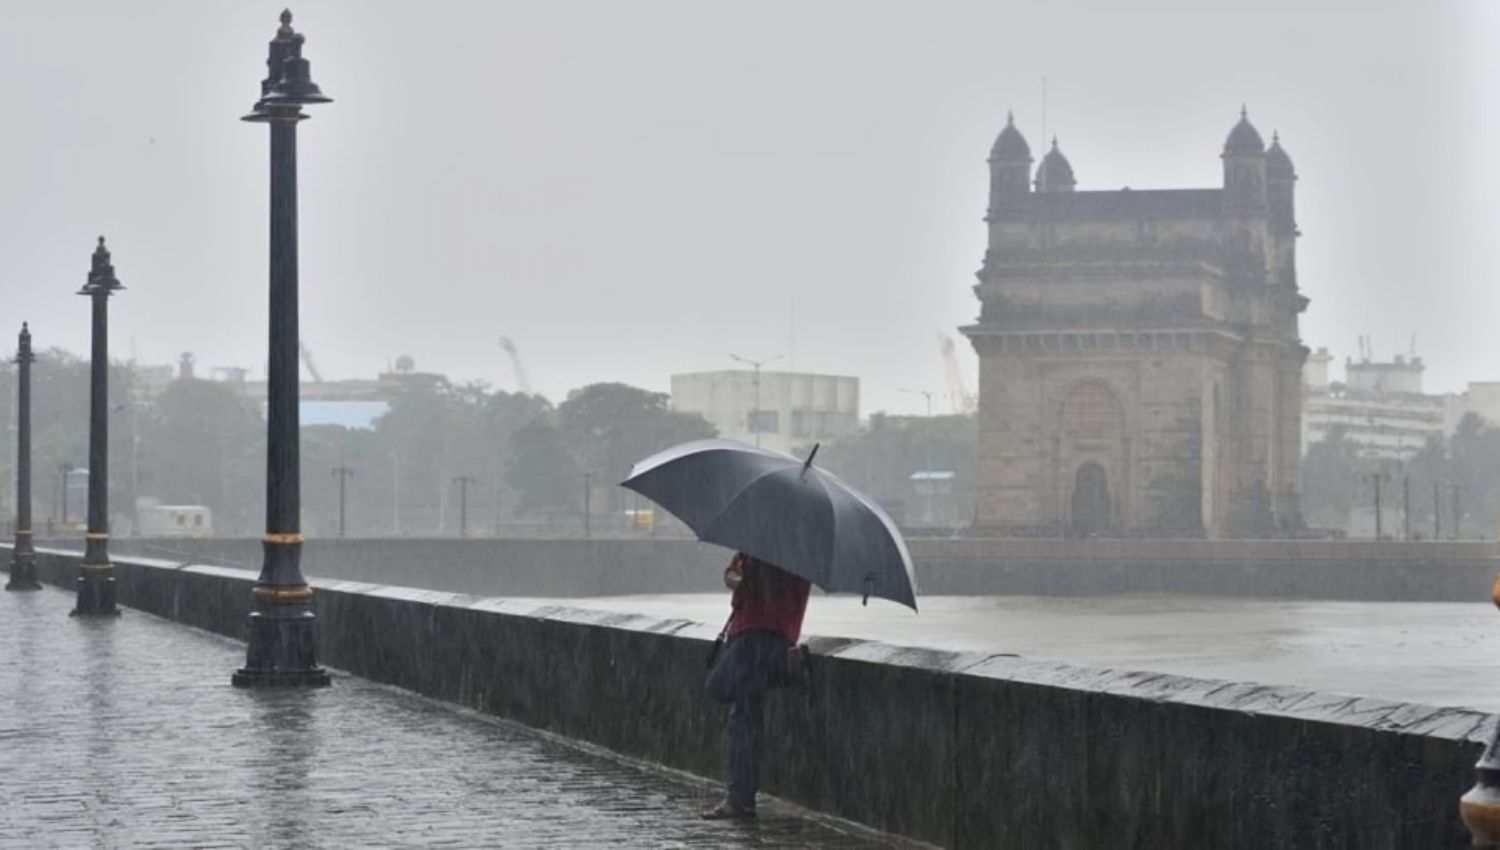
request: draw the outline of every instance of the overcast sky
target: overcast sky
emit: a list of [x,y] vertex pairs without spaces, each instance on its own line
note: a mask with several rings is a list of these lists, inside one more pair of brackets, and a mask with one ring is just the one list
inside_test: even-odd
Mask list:
[[[924,401],[902,389],[946,389],[937,338],[974,319],[973,274],[983,256],[987,150],[1010,108],[1038,156],[1043,148],[1042,79],[1047,79],[1046,133],[1057,133],[1084,189],[1219,186],[1221,145],[1243,102],[1265,137],[1278,130],[1299,171],[1300,280],[1312,303],[1301,328],[1305,342],[1344,358],[1367,333],[1382,358],[1417,344],[1432,391],[1500,377],[1498,244],[1500,240],[1500,14],[1492,2],[963,2],[399,2],[312,0],[294,8],[315,78],[335,100],[301,125],[302,332],[325,377],[370,377],[406,353],[423,369],[515,388],[498,337],[514,338],[536,389],[557,401],[573,387],[608,379],[666,391],[671,373],[733,367],[729,353],[861,378],[864,411],[921,412]],[[7,6],[5,173],[0,199],[0,316],[31,320],[38,343],[87,352],[87,302],[78,296],[96,235],[107,235],[125,291],[112,302],[112,353],[162,363],[191,350],[202,369],[236,364],[262,377],[265,354],[267,130],[237,120],[254,102],[280,4],[223,0],[51,1]],[[977,379],[972,350],[960,341],[969,384]]]

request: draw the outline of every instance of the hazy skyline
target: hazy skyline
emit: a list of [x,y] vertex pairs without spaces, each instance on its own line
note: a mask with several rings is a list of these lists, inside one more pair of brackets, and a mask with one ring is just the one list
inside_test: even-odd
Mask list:
[[[1487,148],[1499,129],[1494,6],[1482,2],[1297,4],[1107,3],[428,3],[315,0],[293,7],[315,78],[335,100],[300,127],[302,333],[326,377],[369,377],[406,353],[422,368],[515,389],[499,337],[515,339],[536,390],[555,400],[582,384],[614,379],[665,392],[671,373],[735,367],[728,353],[861,378],[862,411],[922,412],[924,400],[901,389],[947,389],[935,335],[971,322],[978,310],[971,289],[983,253],[987,150],[1011,109],[1038,159],[1055,132],[1084,189],[1219,186],[1219,150],[1243,103],[1265,137],[1278,130],[1298,169],[1299,281],[1312,302],[1301,329],[1305,344],[1329,347],[1342,363],[1365,333],[1383,359],[1417,341],[1431,391],[1460,390],[1466,380],[1500,380],[1500,340],[1489,327],[1500,306],[1492,234],[1500,224],[1500,164]],[[0,253],[0,336],[30,320],[38,344],[87,353],[87,301],[78,296],[96,235],[106,234],[125,291],[112,301],[112,353],[164,364],[191,350],[202,370],[238,365],[263,375],[266,297],[266,130],[237,121],[255,99],[280,2],[64,2],[12,9],[15,42],[0,63],[13,81],[15,128],[0,145],[11,167],[0,212],[8,249]],[[971,388],[978,378],[972,351],[958,339]]]

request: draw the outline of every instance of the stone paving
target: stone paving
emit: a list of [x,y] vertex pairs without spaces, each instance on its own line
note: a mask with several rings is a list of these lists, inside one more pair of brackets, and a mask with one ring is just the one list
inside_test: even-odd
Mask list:
[[117,621],[70,619],[74,595],[50,587],[35,593],[0,593],[0,847],[689,847],[897,847],[913,845],[766,799],[756,823],[703,823],[696,814],[719,799],[713,783],[643,765],[508,723],[341,674],[328,690],[242,691],[229,686],[229,674],[244,661],[244,645],[127,609]]

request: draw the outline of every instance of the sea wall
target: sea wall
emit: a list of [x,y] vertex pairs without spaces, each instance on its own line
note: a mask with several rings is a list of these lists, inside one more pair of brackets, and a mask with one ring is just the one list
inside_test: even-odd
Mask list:
[[[767,710],[765,790],[817,810],[941,845],[954,847],[1111,848],[1213,847],[1394,848],[1463,846],[1467,835],[1457,818],[1457,797],[1473,783],[1472,767],[1497,718],[1472,710],[1414,705],[1261,685],[1199,680],[1153,673],[1089,668],[1003,656],[942,652],[825,637],[809,640],[817,655],[811,687],[775,694]],[[687,622],[582,610],[556,605],[333,580],[314,580],[321,661],[336,668],[707,777],[721,773],[723,709],[707,701],[701,686],[712,627]],[[242,639],[254,572],[231,568],[116,558],[120,604]],[[70,587],[78,574],[78,553],[42,552],[37,566],[43,580]],[[210,670],[227,683],[231,670]]]
[[[916,538],[909,542],[923,593],[946,595],[1096,595],[1155,592],[1372,601],[1486,601],[1500,561],[1500,543],[1480,541],[1456,542],[950,539]],[[730,554],[718,547],[680,539],[613,539],[575,540],[370,538],[309,540],[303,551],[304,570],[310,575],[486,595],[534,597],[596,596],[638,593],[712,592],[719,589],[719,570]],[[183,562],[259,569],[262,545],[255,539],[125,539],[110,543],[115,552]]]

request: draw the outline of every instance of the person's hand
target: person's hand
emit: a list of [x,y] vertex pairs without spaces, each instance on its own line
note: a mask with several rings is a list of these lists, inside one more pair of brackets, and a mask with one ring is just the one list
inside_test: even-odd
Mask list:
[[743,579],[743,572],[738,566],[732,565],[726,568],[723,575],[725,586],[732,591],[737,589]]

